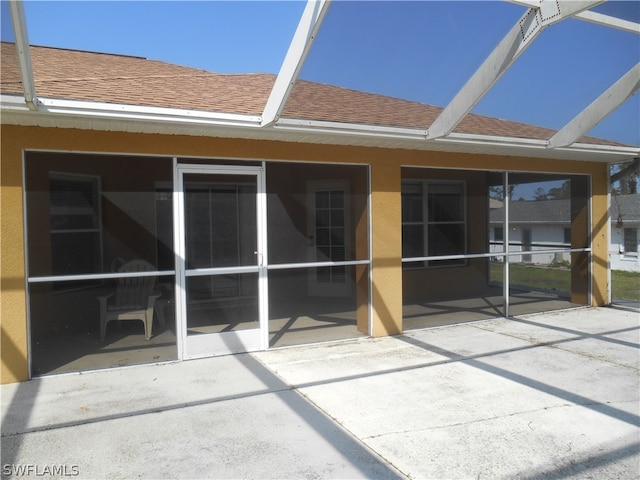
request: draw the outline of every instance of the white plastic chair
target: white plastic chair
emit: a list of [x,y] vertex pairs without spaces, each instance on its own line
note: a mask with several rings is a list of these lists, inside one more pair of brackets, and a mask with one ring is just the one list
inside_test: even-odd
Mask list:
[[[138,320],[143,322],[145,331],[145,339],[150,340],[152,333],[155,300],[160,297],[160,293],[154,290],[156,280],[156,276],[132,276],[118,279],[115,292],[97,297],[100,304],[100,339],[105,340],[107,323],[113,320]],[[119,267],[118,272],[125,273],[145,272],[155,270],[151,264],[143,260],[132,260]]]

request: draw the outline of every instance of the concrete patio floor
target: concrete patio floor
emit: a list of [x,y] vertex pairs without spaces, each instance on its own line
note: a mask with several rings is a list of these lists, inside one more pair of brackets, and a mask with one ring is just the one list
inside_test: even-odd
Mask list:
[[598,478],[638,478],[640,467],[640,312],[633,308],[586,308],[425,329],[394,337],[357,339],[197,360],[46,377],[2,387],[2,477],[145,478],[386,478]]

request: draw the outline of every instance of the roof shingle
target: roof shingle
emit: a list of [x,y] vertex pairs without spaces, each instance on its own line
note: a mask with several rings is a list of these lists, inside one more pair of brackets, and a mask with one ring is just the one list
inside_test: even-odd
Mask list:
[[[49,47],[30,46],[36,90],[39,97],[216,112],[257,115],[262,113],[276,78],[273,74],[220,74],[138,57],[90,52]],[[298,79],[281,115],[287,118],[406,128],[427,129],[440,113],[442,108],[411,101]],[[550,129],[469,113],[454,131],[462,133],[548,140],[556,131]],[[13,43],[2,42],[1,49],[2,66],[0,78],[1,93],[22,95],[20,72]],[[584,137],[580,142],[604,145],[621,145],[610,141]]]

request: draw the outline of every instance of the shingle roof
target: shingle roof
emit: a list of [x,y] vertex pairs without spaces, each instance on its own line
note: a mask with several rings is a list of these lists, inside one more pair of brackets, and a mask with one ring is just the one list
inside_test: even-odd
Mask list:
[[[255,115],[262,113],[276,78],[273,74],[220,74],[138,57],[35,46],[30,46],[36,91],[41,98],[68,99],[132,105]],[[427,129],[443,109],[411,101],[298,79],[281,116],[289,118],[385,126]],[[456,128],[454,132],[547,140],[554,134],[554,130],[474,114],[469,114]],[[20,73],[13,43],[2,42],[1,59],[0,91],[4,94],[23,95]],[[580,142],[605,145],[621,145],[613,142],[585,137]]]
[[[513,201],[509,203],[509,216],[511,222],[538,223],[569,223],[571,220],[570,203],[570,199],[558,199],[560,200],[518,201]],[[505,209],[501,208],[499,209],[492,209],[490,212],[490,223],[503,222]]]
[[[555,223],[570,222],[571,215],[570,208],[570,199],[561,199],[557,200],[527,201],[512,201],[509,205],[509,214],[512,222],[539,223]],[[610,217],[615,221],[620,216],[622,221],[633,222],[640,222],[640,194],[628,194],[624,195],[611,195]],[[496,208],[492,208],[490,212],[490,223],[502,222],[504,218],[504,210],[498,201]]]
[[614,221],[619,218],[623,221],[636,222],[640,221],[640,194],[612,195],[611,196],[611,201],[610,216]]
[[[266,74],[236,75],[224,75],[137,57],[32,46],[31,53],[36,91],[42,97],[173,108],[252,114],[261,114],[276,77]],[[2,53],[1,92],[22,94],[20,74],[14,44],[2,42]]]

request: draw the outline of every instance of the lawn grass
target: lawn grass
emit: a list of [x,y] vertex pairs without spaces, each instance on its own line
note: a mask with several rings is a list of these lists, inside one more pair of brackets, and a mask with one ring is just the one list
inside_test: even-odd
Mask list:
[[[570,292],[571,278],[571,272],[568,267],[561,265],[540,266],[525,264],[510,264],[510,284],[549,291]],[[612,290],[612,299],[640,301],[640,273],[612,270],[611,274]],[[503,262],[491,262],[491,280],[501,283],[503,276]]]
[[640,273],[636,272],[631,272],[612,270],[611,280],[612,284],[612,297],[615,299],[640,301]]

